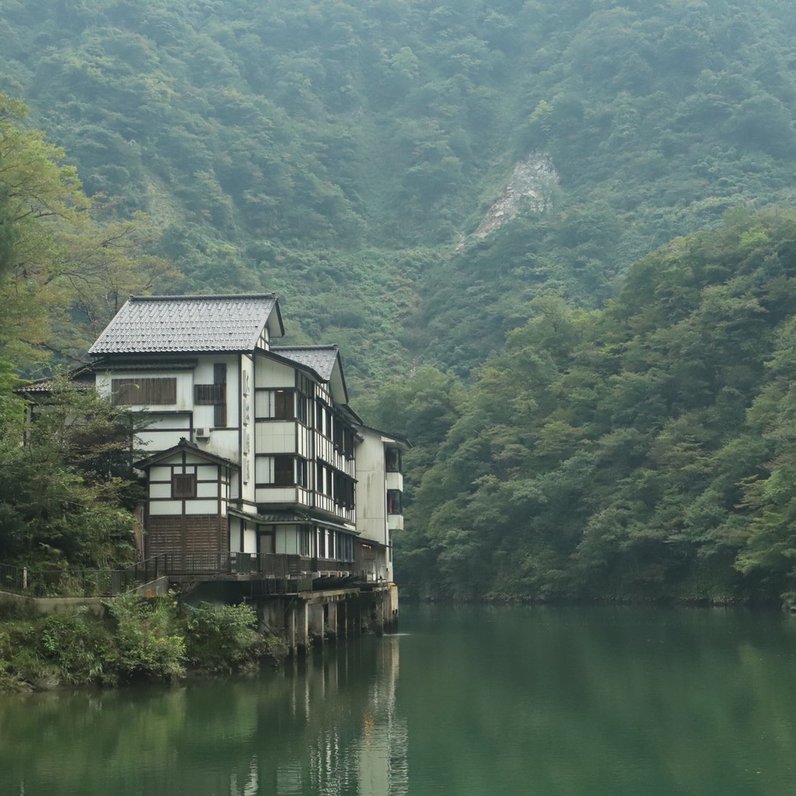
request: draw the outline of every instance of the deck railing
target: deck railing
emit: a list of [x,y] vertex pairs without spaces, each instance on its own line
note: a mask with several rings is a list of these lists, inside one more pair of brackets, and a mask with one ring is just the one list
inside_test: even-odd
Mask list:
[[197,575],[260,576],[270,578],[295,579],[301,577],[312,577],[314,573],[323,572],[350,573],[354,567],[353,562],[347,562],[284,554],[259,554],[236,552],[219,552],[215,553],[169,553],[162,556],[166,572],[171,575]]
[[159,554],[125,568],[115,569],[86,569],[43,567],[29,567],[0,564],[0,589],[36,597],[60,596],[115,596],[165,575],[176,580],[240,580],[261,581],[266,592],[280,592],[311,590],[314,582],[327,584],[345,581],[360,581],[367,582],[377,580],[373,573],[364,571],[359,563],[282,554],[255,554],[235,552],[215,553],[173,553]]
[[162,557],[156,557],[122,568],[95,569],[36,566],[21,566],[0,564],[0,590],[37,597],[92,597],[113,596],[123,593],[166,574],[165,563]]

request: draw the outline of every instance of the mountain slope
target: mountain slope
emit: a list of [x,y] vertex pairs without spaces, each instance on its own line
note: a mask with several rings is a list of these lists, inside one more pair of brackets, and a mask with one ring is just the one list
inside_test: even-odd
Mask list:
[[[117,197],[120,215],[143,209],[161,226],[157,252],[173,259],[188,277],[182,290],[277,289],[283,294],[297,341],[320,335],[349,345],[353,381],[361,386],[409,369],[420,360],[466,372],[502,343],[505,332],[525,321],[532,298],[549,291],[589,307],[613,293],[615,280],[633,260],[675,236],[717,221],[730,206],[792,201],[796,150],[791,109],[796,97],[795,14],[784,0],[708,0],[698,3],[583,0],[573,3],[468,0],[441,5],[426,0],[280,4],[272,0],[7,0],[0,15],[0,88],[29,102],[39,125],[74,158],[88,192]],[[532,207],[487,239],[466,244],[520,162],[534,152],[549,159],[560,181],[542,212]]]

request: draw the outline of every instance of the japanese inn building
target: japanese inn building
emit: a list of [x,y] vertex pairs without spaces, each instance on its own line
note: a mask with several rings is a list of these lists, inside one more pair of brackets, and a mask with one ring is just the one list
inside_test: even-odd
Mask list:
[[144,557],[166,557],[171,570],[197,573],[229,570],[230,559],[244,572],[246,561],[289,560],[292,573],[318,583],[392,583],[392,532],[403,529],[401,455],[408,442],[364,425],[350,406],[340,354],[335,345],[285,347],[272,344],[285,333],[278,300],[273,294],[251,295],[130,297],[90,349],[96,389],[115,403],[141,414],[142,426],[137,432],[137,469],[145,474],[147,495],[142,514]]

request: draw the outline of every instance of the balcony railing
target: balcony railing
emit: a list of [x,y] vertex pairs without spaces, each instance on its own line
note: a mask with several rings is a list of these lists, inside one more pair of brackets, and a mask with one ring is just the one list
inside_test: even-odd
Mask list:
[[384,579],[385,573],[371,562],[338,560],[279,554],[253,554],[237,552],[215,553],[175,553],[161,554],[123,569],[92,569],[38,568],[0,564],[0,589],[34,597],[101,597],[118,595],[163,576],[178,581],[246,580],[263,582],[260,591],[266,593],[290,593],[328,587],[334,584],[354,582],[373,583]]
[[166,574],[164,557],[155,557],[124,568],[114,569],[89,569],[42,567],[31,567],[0,564],[0,589],[33,597],[95,597],[114,596],[131,590],[140,585],[154,580]]

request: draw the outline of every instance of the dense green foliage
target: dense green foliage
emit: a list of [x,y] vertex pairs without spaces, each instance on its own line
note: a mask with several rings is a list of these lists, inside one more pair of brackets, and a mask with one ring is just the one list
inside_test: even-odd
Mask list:
[[175,681],[190,673],[232,672],[256,668],[265,657],[272,662],[282,654],[276,640],[257,633],[257,617],[252,608],[246,605],[224,606],[202,605],[186,614],[186,608],[169,598],[144,599],[126,595],[106,603],[104,617],[98,617],[86,609],[36,618],[12,615],[0,622],[0,690],[42,689],[65,685],[92,685],[109,686],[136,681]]
[[[0,107],[0,299],[9,310],[0,321],[0,357],[28,369],[31,352],[75,353],[129,291],[269,289],[281,293],[294,342],[339,342],[355,392],[393,377],[401,379],[362,403],[366,418],[416,441],[407,458],[410,514],[403,550],[403,581],[446,594],[579,598],[767,599],[795,590],[792,488],[793,217],[787,212],[756,216],[749,210],[792,204],[796,159],[796,63],[790,55],[796,19],[785,0],[653,3],[636,0],[471,0],[443,5],[426,0],[280,4],[269,0],[8,0],[0,16],[0,88],[30,103],[35,121],[72,159],[25,125],[21,106],[5,99]],[[484,237],[474,234],[519,162],[549,163],[556,174],[540,201],[527,199],[518,216]],[[659,247],[677,236],[716,226],[729,211],[724,227]],[[171,258],[174,271],[142,251]],[[0,364],[0,382],[8,387],[10,367]],[[14,186],[35,186],[40,178],[50,194]]]
[[92,568],[123,565],[134,560],[132,505],[140,495],[132,471],[130,443],[132,428],[129,416],[97,397],[93,391],[80,391],[55,381],[54,390],[46,403],[36,409],[36,422],[27,424],[20,399],[6,398],[6,412],[0,411],[0,563]]
[[[549,599],[592,599],[775,600],[796,590],[794,519],[796,507],[794,388],[796,381],[796,212],[731,215],[720,229],[680,239],[634,265],[618,297],[602,311],[571,310],[559,299],[537,299],[529,323],[510,334],[505,349],[484,364],[468,394],[451,403],[439,381],[429,401],[390,403],[391,390],[383,406],[408,426],[428,427],[421,413],[433,412],[439,420],[431,446],[421,438],[420,484],[415,486],[401,575],[419,590],[466,597],[487,595]],[[434,382],[419,374],[406,391]]]
[[[176,290],[275,289],[283,295],[295,340],[336,341],[346,346],[351,381],[359,387],[410,368],[418,358],[464,373],[502,343],[505,332],[524,323],[533,296],[553,292],[589,307],[609,294],[616,274],[667,240],[718,220],[729,206],[791,201],[796,151],[792,114],[796,92],[796,66],[789,54],[795,19],[785,0],[711,0],[701,3],[653,3],[634,0],[464,0],[449,3],[391,0],[277,3],[272,0],[7,0],[0,15],[0,88],[32,105],[35,122],[70,153],[89,195],[114,197],[118,215],[145,209],[159,227],[157,250],[171,258],[188,277]],[[530,211],[483,242],[468,239],[520,160],[544,152],[561,179],[540,213]]]

